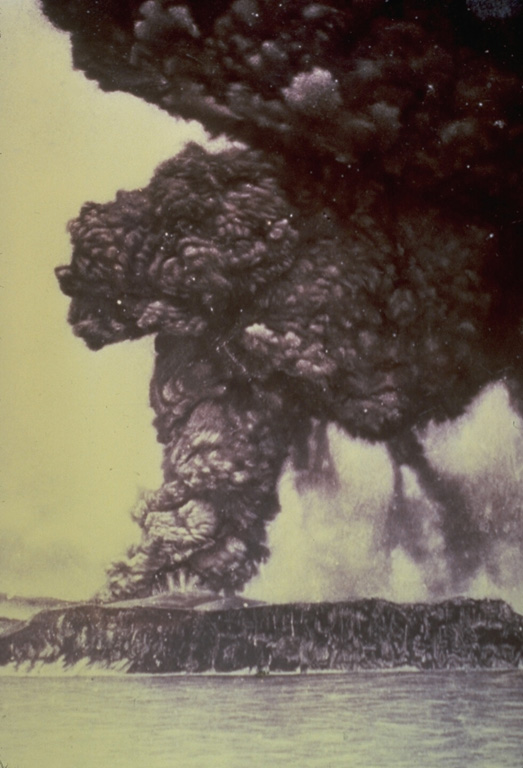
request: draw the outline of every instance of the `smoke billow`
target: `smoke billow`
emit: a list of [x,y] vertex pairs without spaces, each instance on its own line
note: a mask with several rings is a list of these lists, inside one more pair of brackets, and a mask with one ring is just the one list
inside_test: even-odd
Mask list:
[[372,179],[443,199],[484,207],[486,197],[500,212],[508,204],[521,203],[519,176],[521,161],[520,129],[513,122],[522,104],[520,91],[522,6],[520,0],[445,0],[439,4],[425,0],[330,0],[318,4],[304,0],[212,0],[158,0],[99,3],[87,0],[42,0],[45,12],[55,24],[72,32],[74,64],[107,90],[125,90],[153,102],[177,117],[196,119],[214,133],[225,133],[273,154],[277,152],[292,159],[294,180],[301,174],[304,186],[346,210]]
[[[471,496],[456,479],[436,469],[425,454],[419,436],[428,424],[458,418],[487,383],[506,380],[515,408],[521,410],[523,377],[520,360],[523,308],[518,282],[521,277],[521,57],[513,37],[521,22],[520,4],[452,0],[437,5],[423,0],[318,3],[264,0],[178,3],[163,1],[91,4],[86,0],[43,0],[44,10],[56,24],[72,31],[74,62],[105,89],[126,89],[180,116],[199,119],[211,132],[222,132],[251,146],[213,154],[193,145],[158,168],[147,188],[118,194],[114,203],[87,203],[70,227],[73,249],[72,265],[57,269],[62,290],[73,298],[69,321],[91,348],[147,334],[156,334],[156,365],[150,390],[159,440],[164,446],[164,486],[143,499],[135,514],[143,533],[142,542],[112,573],[113,595],[146,592],[175,572],[215,589],[240,589],[266,556],[265,527],[278,511],[277,483],[287,458],[293,459],[298,487],[307,492],[306,473],[323,478],[323,493],[335,494],[340,484],[324,429],[332,422],[353,438],[387,443],[394,479],[375,548],[393,553],[400,544],[412,561],[424,565],[432,593],[444,592],[450,582],[465,589],[479,572],[490,550],[489,537],[477,526]],[[408,476],[421,491],[419,504],[405,490]]]

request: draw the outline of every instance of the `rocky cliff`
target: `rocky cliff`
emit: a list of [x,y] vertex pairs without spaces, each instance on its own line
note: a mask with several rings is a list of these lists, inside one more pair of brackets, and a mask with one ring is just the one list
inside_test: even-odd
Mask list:
[[31,667],[56,662],[68,668],[80,663],[98,668],[117,669],[135,673],[187,673],[251,671],[255,673],[380,669],[408,666],[424,670],[493,668],[514,668],[521,666],[523,657],[523,618],[502,601],[461,599],[434,604],[400,605],[377,599],[335,603],[233,606],[208,610],[176,609],[154,605],[108,605],[86,604],[41,612],[24,625],[0,637],[0,665]]

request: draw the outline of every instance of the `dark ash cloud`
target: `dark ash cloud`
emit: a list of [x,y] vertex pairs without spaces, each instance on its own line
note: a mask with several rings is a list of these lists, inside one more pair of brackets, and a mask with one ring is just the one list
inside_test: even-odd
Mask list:
[[438,4],[424,0],[382,0],[312,3],[305,0],[257,0],[170,2],[159,0],[96,3],[88,0],[43,0],[43,9],[55,24],[72,32],[74,64],[107,90],[125,90],[155,103],[172,114],[201,121],[211,132],[224,133],[269,152],[292,156],[294,178],[303,173],[304,184],[343,208],[354,205],[350,189],[372,179],[408,187],[439,200],[502,211],[507,204],[520,204],[521,131],[513,119],[521,110],[520,78],[523,60],[520,42],[523,20],[520,2],[504,0],[447,0]]
[[[311,2],[260,0],[176,3],[158,0],[98,3],[85,0],[43,0],[44,10],[57,25],[72,32],[74,63],[107,90],[128,90],[180,117],[197,119],[213,133],[223,132],[252,146],[212,155],[193,145],[158,169],[146,189],[120,193],[112,204],[87,203],[71,226],[73,263],[57,270],[62,289],[73,298],[69,322],[91,348],[151,333],[157,336],[157,361],[150,392],[159,439],[164,445],[164,485],[136,511],[144,542],[112,571],[114,594],[148,590],[175,570],[216,589],[240,589],[266,555],[264,526],[278,511],[276,484],[286,457],[337,482],[322,429],[333,421],[353,437],[388,442],[394,464],[411,470],[437,512],[448,569],[457,583],[465,585],[479,568],[486,546],[456,485],[435,473],[415,436],[429,422],[458,417],[486,383],[505,379],[515,408],[521,410],[521,169],[522,151],[521,51],[516,42],[521,23],[520,3],[396,1]],[[390,519],[413,520],[398,474]],[[413,536],[410,555],[425,557],[419,537]]]
[[277,481],[289,452],[319,474],[332,472],[322,425],[333,420],[353,436],[389,442],[395,463],[413,468],[426,492],[440,506],[448,556],[458,580],[464,581],[477,570],[480,548],[469,535],[472,530],[454,492],[433,472],[412,432],[433,420],[457,416],[485,384],[504,375],[512,361],[489,341],[500,321],[496,285],[491,280],[491,263],[499,260],[499,231],[424,205],[396,205],[393,219],[383,194],[376,193],[342,223],[331,210],[290,203],[279,180],[286,171],[257,151],[233,149],[214,155],[194,145],[159,168],[147,188],[119,193],[114,203],[86,204],[70,228],[73,245],[72,263],[57,270],[62,289],[71,296],[70,323],[92,348],[149,333],[156,333],[157,362],[150,390],[159,439],[164,445],[164,487],[145,499],[137,518],[144,532],[144,545],[132,554],[132,578],[145,567],[144,588],[152,588],[151,577],[184,566],[200,583],[217,588],[239,588],[255,571],[257,563],[266,556],[264,525],[278,511]]

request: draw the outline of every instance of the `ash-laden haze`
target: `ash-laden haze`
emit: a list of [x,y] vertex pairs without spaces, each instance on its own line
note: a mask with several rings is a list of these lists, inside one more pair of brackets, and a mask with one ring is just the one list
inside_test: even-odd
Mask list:
[[[104,3],[44,0],[43,8],[54,23],[72,32],[74,63],[107,90],[124,89],[245,144],[212,154],[194,144],[158,168],[146,188],[120,192],[110,204],[87,203],[71,225],[72,263],[57,270],[62,290],[72,298],[69,321],[91,349],[149,334],[156,335],[156,363],[150,387],[156,427],[164,452],[162,488],[144,496],[134,513],[143,538],[110,572],[109,593],[115,597],[144,594],[188,578],[197,586],[228,591],[243,588],[267,557],[266,526],[279,512],[278,486],[284,467],[291,467],[296,491],[347,542],[355,528],[364,532],[367,569],[346,588],[360,594],[393,583],[398,558],[408,562],[430,597],[473,589],[481,578],[500,587],[517,580],[522,546],[520,495],[506,468],[477,478],[439,465],[425,448],[432,425],[462,417],[483,388],[503,381],[517,422],[522,411],[521,184],[522,135],[521,54],[516,40],[523,13],[517,2],[286,2],[273,1]],[[339,435],[382,447],[384,485],[374,498],[361,503],[340,474],[334,448]]]

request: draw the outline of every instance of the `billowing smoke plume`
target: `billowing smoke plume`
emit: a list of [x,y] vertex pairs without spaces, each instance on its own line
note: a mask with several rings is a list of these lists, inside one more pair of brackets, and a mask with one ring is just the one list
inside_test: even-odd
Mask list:
[[295,260],[298,234],[291,221],[300,219],[284,198],[271,168],[258,153],[235,149],[213,157],[194,144],[179,156],[160,167],[146,190],[119,193],[115,202],[102,205],[87,203],[70,228],[74,248],[72,265],[57,269],[62,289],[73,297],[69,319],[75,331],[91,348],[156,332],[157,361],[150,392],[158,438],[164,445],[164,484],[158,492],[144,497],[134,516],[143,530],[143,544],[131,552],[129,561],[113,568],[114,592],[148,592],[175,571],[214,589],[235,589],[247,582],[266,553],[264,524],[278,511],[277,480],[287,452],[292,420],[280,388],[251,373],[245,351],[237,358],[233,347],[250,325],[255,303]]
[[[75,63],[107,89],[128,89],[179,116],[199,119],[210,130],[238,138],[257,149],[233,149],[214,156],[193,145],[158,169],[146,189],[120,193],[112,204],[87,204],[71,226],[73,261],[57,271],[63,291],[73,298],[69,322],[91,348],[149,333],[156,334],[157,361],[150,392],[159,439],[164,445],[164,486],[144,499],[136,513],[144,541],[113,572],[113,593],[147,592],[173,572],[215,589],[241,588],[266,555],[265,526],[278,510],[277,483],[289,455],[303,487],[306,469],[323,476],[332,493],[338,484],[324,425],[332,421],[354,438],[387,442],[395,479],[382,543],[392,551],[410,529],[408,556],[434,570],[430,580],[436,593],[451,579],[464,588],[478,571],[489,547],[460,484],[435,468],[424,454],[418,434],[428,423],[458,417],[486,383],[506,379],[516,409],[521,409],[521,225],[521,55],[513,40],[521,20],[519,3],[473,2],[428,3],[423,0],[308,3],[302,1],[248,0],[178,3],[165,1],[90,3],[86,0],[43,0],[52,21],[72,31]],[[438,530],[437,558],[404,487],[408,472],[423,491],[433,531]]]
[[223,132],[273,154],[278,152],[291,160],[293,183],[347,211],[373,182],[433,196],[439,200],[467,205],[478,213],[495,208],[501,216],[507,204],[521,203],[519,172],[521,165],[520,123],[513,123],[521,108],[521,85],[523,6],[520,0],[330,0],[320,3],[303,0],[146,0],[106,0],[41,0],[46,13],[58,25],[72,32],[74,64],[107,90],[125,90],[152,101],[175,116],[196,119],[212,132]]
[[[295,464],[334,476],[322,425],[333,420],[353,436],[386,441],[396,467],[409,466],[439,511],[449,566],[459,583],[474,575],[480,563],[481,548],[455,484],[443,479],[429,464],[411,428],[461,412],[478,390],[511,363],[490,347],[489,334],[499,320],[493,299],[496,286],[488,282],[490,262],[498,258],[496,230],[444,217],[430,206],[411,206],[396,213],[394,228],[382,219],[383,200],[371,201],[342,223],[330,211],[299,210],[287,200],[278,181],[278,169],[257,152],[235,149],[213,155],[194,145],[159,168],[147,189],[119,194],[112,204],[87,204],[70,227],[74,250],[71,266],[58,269],[62,289],[73,297],[69,318],[75,330],[92,347],[156,332],[157,361],[150,392],[159,439],[164,445],[164,486],[144,499],[136,515],[145,539],[126,566],[133,589],[148,589],[169,572],[182,569],[207,587],[233,589],[243,585],[266,554],[264,525],[278,511],[277,484],[285,458],[293,452]],[[389,521],[396,532],[416,518],[404,499],[399,477]]]

